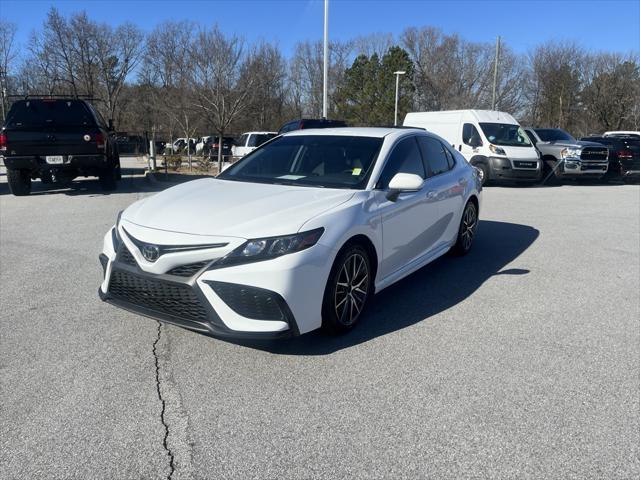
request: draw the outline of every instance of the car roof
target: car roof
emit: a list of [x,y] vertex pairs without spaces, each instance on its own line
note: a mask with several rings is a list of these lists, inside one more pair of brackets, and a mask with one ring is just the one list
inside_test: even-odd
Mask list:
[[394,134],[398,136],[413,132],[425,132],[425,130],[420,128],[403,128],[381,127],[340,127],[338,128],[308,129],[296,130],[285,133],[286,136],[293,136],[316,135],[321,136],[325,135],[342,136],[352,136],[373,137],[382,138]]
[[240,135],[260,134],[272,134],[276,135],[277,133],[278,132],[268,131],[248,131],[250,132],[245,132]]

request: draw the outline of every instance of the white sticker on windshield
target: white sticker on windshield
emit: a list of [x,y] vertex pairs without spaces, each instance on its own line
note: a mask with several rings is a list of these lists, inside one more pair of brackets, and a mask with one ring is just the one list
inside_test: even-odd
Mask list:
[[306,176],[290,175],[284,175],[276,178],[279,178],[277,179],[292,180],[297,180],[305,177]]

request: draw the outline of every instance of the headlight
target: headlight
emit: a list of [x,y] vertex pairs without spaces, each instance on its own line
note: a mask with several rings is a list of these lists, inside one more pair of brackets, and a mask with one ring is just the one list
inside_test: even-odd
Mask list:
[[561,150],[561,157],[566,160],[576,160],[580,159],[581,152],[581,148],[572,147],[568,147]]
[[498,147],[492,144],[489,144],[489,147],[492,153],[499,155],[506,155],[505,150],[500,147]]
[[320,228],[308,231],[290,235],[249,240],[212,265],[212,269],[241,264],[266,260],[274,258],[306,249],[316,244],[324,232],[324,228]]

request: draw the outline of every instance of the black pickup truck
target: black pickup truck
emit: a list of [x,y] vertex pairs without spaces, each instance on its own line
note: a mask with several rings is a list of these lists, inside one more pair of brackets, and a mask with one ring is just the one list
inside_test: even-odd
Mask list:
[[106,123],[101,115],[88,101],[75,98],[26,98],[12,103],[0,135],[0,154],[3,158],[7,173],[8,184],[12,193],[18,196],[30,194],[32,179],[40,178],[45,183],[68,182],[79,176],[97,176],[103,190],[114,190],[120,175],[120,161],[112,125]]

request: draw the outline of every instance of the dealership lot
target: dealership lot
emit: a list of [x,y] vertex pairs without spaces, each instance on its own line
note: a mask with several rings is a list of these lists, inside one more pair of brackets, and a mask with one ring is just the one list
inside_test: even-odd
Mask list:
[[102,273],[97,259],[103,236],[124,207],[159,188],[142,178],[142,165],[127,160],[118,191],[104,195],[95,179],[77,183],[81,187],[48,192],[36,182],[31,197],[13,197],[8,192],[4,169],[0,169],[0,391],[0,471],[3,478],[376,478],[634,478],[640,474],[639,331],[637,321],[640,310],[640,187],[631,185],[566,185],[550,187],[487,187],[477,241],[467,258],[443,258],[377,295],[367,317],[349,335],[333,338],[318,332],[282,342],[227,343],[103,305],[96,294]]

